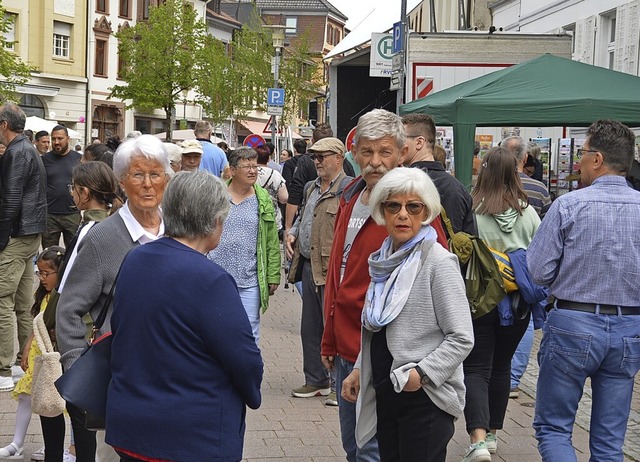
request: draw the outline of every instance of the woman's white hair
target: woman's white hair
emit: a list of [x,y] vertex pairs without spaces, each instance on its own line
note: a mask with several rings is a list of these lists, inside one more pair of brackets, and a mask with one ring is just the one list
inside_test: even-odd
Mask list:
[[371,216],[378,225],[385,225],[384,213],[382,205],[389,197],[396,195],[417,195],[427,208],[427,214],[426,219],[421,223],[424,225],[431,223],[441,212],[441,207],[440,196],[431,178],[424,172],[417,168],[398,167],[391,170],[381,178],[371,192],[370,201]]
[[122,180],[127,173],[132,160],[136,157],[143,157],[149,160],[159,162],[163,167],[168,176],[173,176],[173,170],[171,169],[166,148],[160,139],[151,135],[142,135],[136,138],[130,138],[125,141],[119,146],[114,155],[113,162],[113,169],[118,180]]

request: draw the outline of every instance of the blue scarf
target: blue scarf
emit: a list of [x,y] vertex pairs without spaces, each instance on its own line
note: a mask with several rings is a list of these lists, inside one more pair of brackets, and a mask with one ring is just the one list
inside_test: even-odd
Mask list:
[[417,275],[422,266],[421,257],[421,243],[425,240],[436,240],[437,236],[436,231],[429,225],[424,225],[415,236],[393,252],[391,237],[387,237],[379,250],[370,255],[368,262],[371,282],[367,291],[364,309],[362,315],[362,324],[369,331],[376,332],[394,320],[403,309]]

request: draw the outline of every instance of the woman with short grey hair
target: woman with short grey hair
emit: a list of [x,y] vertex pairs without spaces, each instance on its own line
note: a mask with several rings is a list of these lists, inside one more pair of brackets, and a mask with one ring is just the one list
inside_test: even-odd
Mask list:
[[232,152],[229,157],[231,177],[227,185],[228,200],[231,207],[228,218],[225,222],[220,245],[208,254],[209,258],[220,265],[233,276],[239,289],[239,293],[251,324],[256,343],[259,341],[260,317],[268,308],[270,296],[274,293],[280,282],[280,269],[281,259],[275,211],[269,192],[257,184],[258,174],[257,154],[252,148],[242,147]]
[[112,379],[108,388],[106,441],[127,461],[160,460],[237,460],[242,459],[246,406],[255,409],[261,404],[260,386],[263,372],[263,362],[233,278],[217,264],[208,260],[204,254],[218,246],[229,207],[226,188],[223,182],[205,170],[178,173],[168,185],[162,202],[167,234],[164,238],[135,249],[127,255],[118,280],[111,323],[113,338],[111,353]]
[[[93,226],[79,244],[76,258],[72,266],[67,267],[65,274],[67,278],[57,306],[56,315],[56,336],[64,369],[68,370],[86,347],[87,327],[83,318],[87,314],[96,319],[113,286],[119,268],[127,252],[134,247],[151,242],[163,236],[165,231],[160,206],[169,177],[172,173],[165,148],[159,139],[150,135],[143,135],[122,143],[115,152],[113,161],[114,171],[127,197],[125,204],[116,212],[103,221]],[[82,422],[82,412],[68,404],[67,408],[71,417],[78,461],[93,461],[96,455],[96,433],[85,429]],[[97,448],[99,460],[113,461],[117,457],[112,449],[102,443]],[[110,331],[110,309],[98,336]]]
[[386,227],[389,234],[378,251],[369,256],[370,285],[367,292],[362,317],[361,349],[352,373],[343,381],[341,394],[346,401],[357,402],[356,441],[360,448],[373,437],[377,437],[381,461],[432,462],[445,462],[447,445],[454,433],[454,420],[463,413],[465,393],[462,363],[473,347],[473,333],[470,312],[457,259],[436,241],[437,234],[430,224],[440,213],[440,199],[432,180],[420,169],[398,167],[385,174],[377,183],[370,196],[371,216],[378,224]]

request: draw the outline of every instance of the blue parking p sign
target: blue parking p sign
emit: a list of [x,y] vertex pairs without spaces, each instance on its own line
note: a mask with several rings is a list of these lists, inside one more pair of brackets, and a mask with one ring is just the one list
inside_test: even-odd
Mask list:
[[393,45],[392,52],[395,53],[401,52],[403,49],[403,22],[398,22],[393,25]]
[[285,90],[282,88],[268,88],[268,106],[284,106],[285,100]]

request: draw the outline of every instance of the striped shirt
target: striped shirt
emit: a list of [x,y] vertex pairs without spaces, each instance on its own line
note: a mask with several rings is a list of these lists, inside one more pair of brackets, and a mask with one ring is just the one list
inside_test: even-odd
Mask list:
[[547,188],[543,183],[528,176],[527,174],[520,172],[519,174],[524,190],[528,197],[528,202],[536,211],[540,217],[544,216],[551,203],[551,200],[549,192]]
[[640,307],[640,239],[638,235],[640,228],[640,192],[628,187],[623,176],[607,175],[596,179],[591,186],[563,195],[554,201],[541,224],[527,251],[527,260],[529,272],[536,283],[549,287],[552,295],[559,299],[578,302]]

